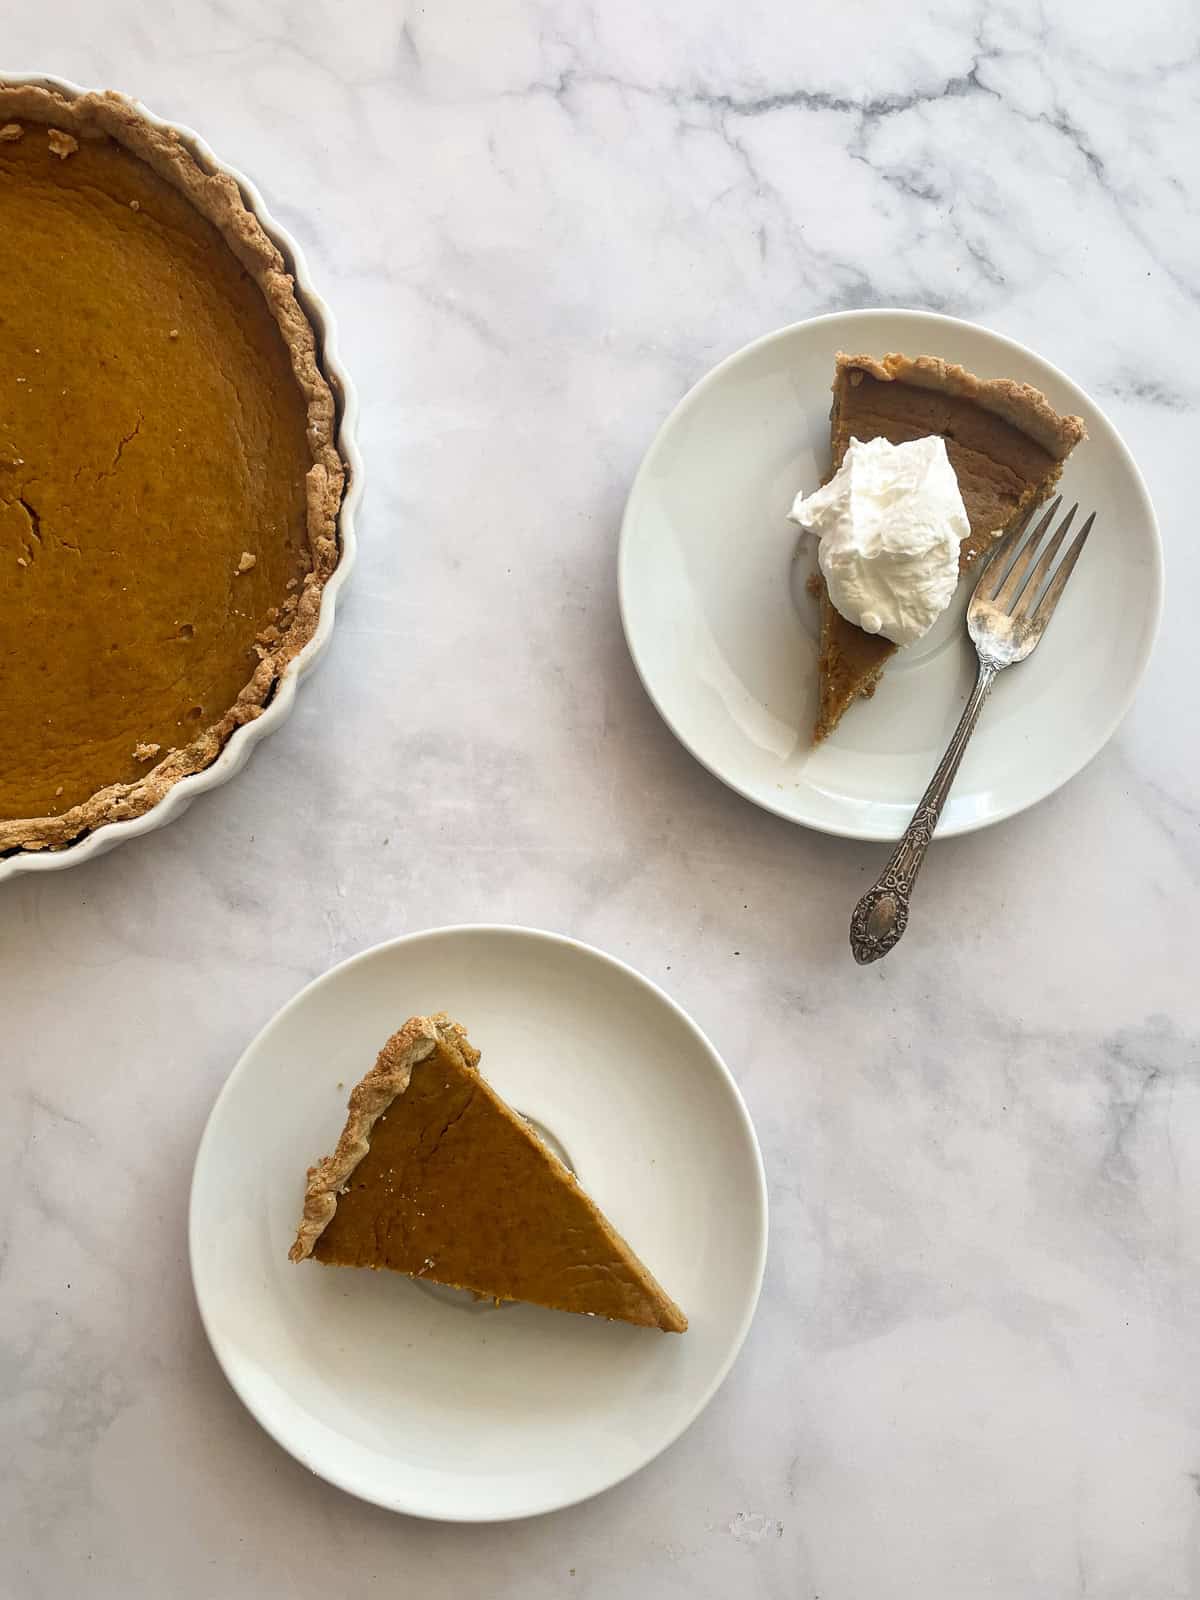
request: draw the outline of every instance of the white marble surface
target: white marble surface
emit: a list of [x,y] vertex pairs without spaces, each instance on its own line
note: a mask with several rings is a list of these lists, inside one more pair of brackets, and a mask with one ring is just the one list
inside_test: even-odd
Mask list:
[[[79,871],[16,880],[0,897],[3,1214],[0,1223],[0,1594],[16,1597],[551,1596],[1181,1600],[1200,1594],[1200,1009],[1193,942],[1200,853],[1193,600],[1200,577],[1194,510],[1200,328],[1200,32],[1190,0],[896,7],[890,3],[465,4],[58,4],[5,16],[3,62],[132,91],[249,171],[306,248],[362,391],[368,486],[360,566],[326,662],[249,770],[172,827]],[[540,1521],[488,1529],[422,1525],[360,1505],[311,1477],[263,1436],[223,1383],[197,1322],[185,1259],[185,1204],[195,1144],[216,1091],[249,1037],[304,982],[340,958],[402,930],[473,918],[544,924],[607,947],[670,987],[732,1062],[758,1124],[771,1180],[773,1234],[764,1300],[741,1362],[704,1419],[651,1469],[592,1504]],[[670,405],[718,357],[784,321],[869,302],[928,306],[978,319],[1039,348],[1107,405],[1145,471],[1165,529],[1170,587],[1164,631],[1137,705],[1108,750],[1061,795],[1013,823],[936,849],[920,917],[896,957],[864,973],[846,959],[846,912],[878,866],[878,850],[809,835],[743,804],[690,760],[655,717],[631,670],[616,617],[613,550],[622,501],[642,450]]]

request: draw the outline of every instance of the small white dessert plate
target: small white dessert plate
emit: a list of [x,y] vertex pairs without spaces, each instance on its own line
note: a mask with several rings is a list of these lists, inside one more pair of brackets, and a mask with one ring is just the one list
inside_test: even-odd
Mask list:
[[[247,1050],[217,1099],[199,1147],[191,1192],[190,1251],[195,1291],[208,1337],[230,1384],[263,1427],[304,1465],[352,1494],[391,1509],[449,1521],[493,1521],[542,1513],[592,1496],[626,1478],[674,1441],[711,1399],[738,1354],[758,1300],[766,1249],[766,1191],[760,1151],[744,1104],[729,1071],[695,1024],[653,984],[613,958],[562,937],[520,928],[480,926],[435,930],[378,946],[330,971],[287,1004]],[[405,1017],[444,1009],[464,1024],[482,1053],[481,1070],[501,1094],[549,1136],[585,1187],[690,1318],[682,1337],[521,1305],[500,1306],[390,1273],[357,1272],[288,1261],[309,1164],[333,1148],[344,1121],[346,1096]]]
[[792,821],[846,837],[889,840],[900,835],[940,758],[974,678],[975,664],[964,621],[970,578],[930,634],[892,660],[873,698],[851,707],[832,736],[815,749],[810,741],[817,705],[818,611],[804,586],[816,560],[786,516],[797,491],[815,488],[828,468],[830,391],[836,351],[940,355],[984,377],[1008,377],[1033,384],[1061,411],[1082,415],[1089,433],[1063,470],[1062,493],[1099,513],[1088,548],[1036,656],[1000,678],[969,749],[940,823],[939,836],[967,832],[1017,813],[1058,789],[1103,748],[1131,702],[1152,648],[1162,605],[1162,551],[1154,512],[1140,472],[1112,424],[1080,388],[1029,349],[980,327],[940,315],[904,310],[872,310],[824,316],[771,334],[726,359],[687,394],[661,428],[636,478],[623,520],[619,561],[620,609],[631,654],[648,693],[668,725],[697,759],[743,796]]

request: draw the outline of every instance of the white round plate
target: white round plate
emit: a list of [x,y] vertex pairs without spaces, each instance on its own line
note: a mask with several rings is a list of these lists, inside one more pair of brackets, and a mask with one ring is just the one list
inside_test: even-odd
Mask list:
[[1019,812],[1058,789],[1102,748],[1127,710],[1149,657],[1162,604],[1162,553],[1155,517],[1141,474],[1111,423],[1081,389],[1030,350],[981,327],[923,311],[871,310],[820,317],[776,332],[729,357],[685,396],[655,438],[632,488],[622,528],[619,567],[621,613],[631,654],[648,693],[665,721],[694,756],[739,793],[787,819],[849,838],[889,839],[902,832],[944,749],[974,678],[974,653],[964,632],[969,579],[927,638],[895,656],[873,698],[855,705],[821,747],[810,744],[817,703],[817,605],[804,588],[816,561],[786,517],[797,491],[814,489],[828,468],[830,391],[836,352],[931,354],[956,362],[983,377],[1011,377],[1041,388],[1058,410],[1083,416],[1089,435],[1063,470],[1062,493],[1098,513],[1095,529],[1055,619],[1033,658],[999,679],[942,816],[940,836],[966,832]]
[[[737,1355],[756,1307],[766,1254],[766,1195],[761,1156],[744,1103],[727,1068],[694,1023],[654,985],[611,957],[559,936],[518,928],[480,926],[437,930],[383,944],[335,968],[293,998],[250,1046],[220,1093],[199,1146],[191,1194],[190,1247],[194,1285],[206,1332],[230,1383],[263,1427],[302,1463],[345,1490],[393,1510],[454,1521],[492,1521],[540,1513],[592,1496],[632,1474],[677,1438],[711,1398]],[[481,1070],[502,1095],[555,1139],[584,1186],[690,1318],[681,1337],[522,1305],[500,1306],[400,1276],[288,1262],[308,1165],[333,1148],[343,1123],[348,1092],[404,1018],[443,1009],[463,1023],[482,1052]]]

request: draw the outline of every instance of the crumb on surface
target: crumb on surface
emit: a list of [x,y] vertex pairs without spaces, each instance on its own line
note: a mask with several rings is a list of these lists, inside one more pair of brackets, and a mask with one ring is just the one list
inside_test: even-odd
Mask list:
[[159,754],[161,747],[158,743],[138,743],[133,752],[133,760],[143,763],[151,761]]
[[172,340],[177,340],[179,337],[179,331],[176,327],[169,330],[168,338]]
[[64,160],[79,149],[78,140],[61,129],[51,128],[48,131],[48,141],[51,152]]
[[136,212],[140,210],[140,203],[136,198],[129,201],[129,205],[130,209]]
[[257,559],[255,555],[247,551],[243,551],[237,569],[238,575],[243,574],[251,570],[255,567]]
[[64,791],[64,785],[59,785],[55,791],[55,797],[57,798],[61,796]]
[[24,130],[21,124],[13,122],[0,127],[0,142],[16,142],[23,137]]

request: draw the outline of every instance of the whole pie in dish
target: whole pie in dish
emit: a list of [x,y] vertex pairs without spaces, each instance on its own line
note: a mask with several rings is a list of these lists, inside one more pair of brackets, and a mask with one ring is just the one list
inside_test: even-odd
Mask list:
[[345,1126],[334,1153],[309,1169],[303,1215],[289,1258],[394,1271],[504,1301],[519,1301],[676,1332],[686,1331],[687,1319],[543,1141],[494,1091],[478,1071],[479,1054],[459,1025],[440,1015],[412,1018],[385,1044],[374,1067],[352,1091]]
[[[981,380],[963,368],[932,357],[846,355],[837,354],[831,420],[832,471],[837,471],[853,437],[865,442],[880,436],[895,444],[935,435],[943,437],[971,528],[960,550],[960,572],[965,572],[1030,509],[1044,499],[1059,478],[1066,456],[1086,435],[1081,418],[1057,413],[1038,389],[1008,380]],[[830,733],[857,698],[871,696],[897,645],[881,635],[866,633],[835,610],[821,575],[816,576],[821,607],[818,717],[813,738],[818,743]]]
[[283,670],[316,629],[323,586],[339,561],[336,521],[346,475],[334,441],[335,407],[314,334],[281,256],[227,175],[205,171],[181,139],[112,93],[73,98],[36,86],[0,86],[0,731],[0,852],[62,847],[102,824],[148,811],[178,780],[211,764],[236,728],[262,713]]

